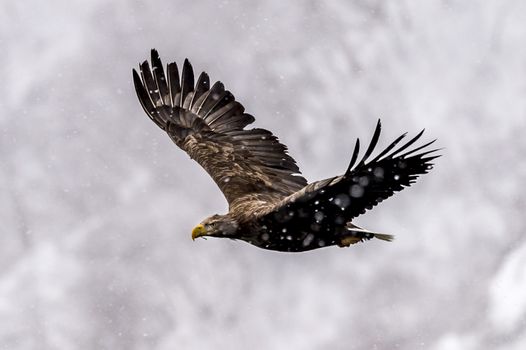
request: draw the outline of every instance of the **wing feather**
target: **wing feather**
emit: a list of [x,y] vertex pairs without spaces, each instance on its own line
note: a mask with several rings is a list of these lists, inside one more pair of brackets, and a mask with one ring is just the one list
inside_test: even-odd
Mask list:
[[433,166],[432,161],[441,155],[436,154],[438,149],[426,150],[434,141],[429,142],[400,155],[400,150],[405,150],[422,136],[422,131],[407,143],[386,156],[400,141],[406,134],[399,137],[382,151],[379,156],[368,162],[364,161],[375,149],[370,145],[376,145],[379,137],[379,122],[373,137],[362,160],[354,166],[359,148],[357,141],[350,165],[345,174],[312,183],[301,190],[289,196],[260,216],[260,223],[265,224],[275,220],[286,227],[294,228],[298,232],[311,232],[313,226],[320,235],[332,233],[344,228],[347,223],[391,196],[414,183],[417,177],[430,171]]
[[358,157],[360,148],[360,143],[359,138],[357,138],[354,149],[353,154],[351,160],[347,169],[347,173],[353,167]]
[[152,50],[151,55],[152,67],[152,71],[158,91],[164,105],[170,105],[170,96],[165,74],[158,52],[156,50]]
[[168,84],[169,88],[171,106],[176,106],[178,99],[180,99],[181,88],[178,68],[175,62],[167,65]]
[[372,160],[372,162],[376,162],[394,148],[407,134],[408,133],[405,133],[403,134],[397,138],[387,147]]
[[149,65],[146,60],[140,67],[141,75],[147,91],[152,102],[154,106],[159,106],[164,105],[158,88],[153,76]]
[[204,97],[203,101],[197,106],[197,110],[195,111],[199,116],[206,117],[210,112],[212,108],[217,102],[225,93],[224,84],[218,81],[213,84],[211,88],[208,92]]
[[405,144],[398,149],[392,152],[388,157],[392,158],[396,156],[398,154],[402,152],[416,142],[423,134],[424,130],[421,130],[419,133]]
[[184,106],[185,99],[186,99],[189,93],[193,92],[194,86],[194,76],[193,69],[188,59],[185,59],[183,66],[181,77],[181,91],[180,98],[178,106]]
[[381,130],[381,124],[380,120],[378,120],[376,128],[370,143],[362,159],[359,163],[359,165],[363,165],[371,154],[376,146],[377,142],[378,142]]
[[196,101],[206,92],[210,89],[210,80],[208,74],[204,72],[203,71],[200,75],[196,84],[194,93],[190,102],[191,107],[194,103]]
[[307,184],[294,160],[287,152],[287,148],[268,130],[256,128],[247,130],[244,128],[255,121],[252,115],[244,113],[244,108],[224,86],[221,82],[216,82],[210,88],[210,79],[206,73],[201,73],[194,86],[194,72],[190,63],[186,58],[180,76],[176,63],[167,64],[166,75],[156,49],[151,51],[152,69],[147,61],[140,64],[140,75],[133,69],[133,75],[136,92],[143,108],[150,118],[162,129],[166,131],[172,140],[202,166],[211,176],[221,189],[230,205],[237,200],[241,201],[245,197],[264,192],[266,197],[278,201],[299,190]]

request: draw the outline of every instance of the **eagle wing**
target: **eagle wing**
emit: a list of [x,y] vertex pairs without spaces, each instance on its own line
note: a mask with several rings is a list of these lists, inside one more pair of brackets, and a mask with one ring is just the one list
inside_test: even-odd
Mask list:
[[432,144],[435,140],[418,147],[409,149],[423,134],[423,130],[418,134],[400,147],[396,147],[406,134],[400,136],[374,158],[368,161],[368,159],[373,152],[379,138],[382,124],[378,121],[373,137],[363,157],[357,163],[360,147],[358,139],[347,172],[340,176],[330,178],[312,183],[295,193],[282,200],[259,217],[260,224],[266,225],[272,222],[279,223],[283,230],[290,232],[295,232],[299,235],[304,235],[308,232],[315,232],[322,236],[330,234],[346,227],[351,220],[399,191],[415,182],[419,175],[427,173],[433,166],[431,161],[440,156],[435,153],[438,149],[428,150],[427,147]]
[[203,71],[194,84],[194,73],[189,61],[185,60],[180,76],[176,63],[167,64],[166,75],[156,50],[151,50],[152,69],[147,61],[140,64],[140,76],[134,68],[133,75],[136,92],[143,108],[153,122],[163,129],[178,146],[185,151],[205,169],[223,192],[229,204],[257,194],[264,194],[266,198],[281,199],[303,188],[308,183],[301,175],[295,161],[287,152],[287,148],[270,131],[258,128],[252,129],[244,128],[255,121],[254,117],[244,112],[244,108],[224,86],[220,81],[210,86],[209,76]]

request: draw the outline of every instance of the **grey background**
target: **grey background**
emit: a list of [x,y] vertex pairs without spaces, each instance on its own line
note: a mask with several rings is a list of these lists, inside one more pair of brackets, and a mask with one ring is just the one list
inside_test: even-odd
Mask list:
[[[265,1],[47,1],[4,1],[0,6],[0,349],[453,349],[526,349],[526,223],[524,219],[526,187],[526,3],[519,1]],[[212,181],[143,114],[132,87],[131,70],[156,47],[165,62],[190,58],[196,71],[206,70],[214,80],[221,80],[257,119],[255,125],[272,130],[290,149],[309,181],[343,173],[348,163],[356,137],[370,138],[377,118],[383,118],[382,146],[406,130],[413,134],[426,127],[425,139],[439,138],[438,145],[445,148],[434,170],[411,187],[357,220],[359,225],[398,236],[392,244],[376,241],[344,249],[334,247],[297,255],[264,251],[243,243],[217,239],[190,241],[190,229],[207,215],[226,211],[226,202]]]

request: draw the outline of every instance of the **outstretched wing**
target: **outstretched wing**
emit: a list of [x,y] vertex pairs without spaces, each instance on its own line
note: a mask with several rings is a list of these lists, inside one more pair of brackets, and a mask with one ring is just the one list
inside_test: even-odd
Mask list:
[[358,139],[350,163],[344,175],[339,176],[315,182],[284,199],[267,213],[259,218],[261,224],[281,228],[281,232],[293,232],[300,236],[290,239],[300,239],[308,234],[315,233],[319,238],[328,237],[327,243],[334,238],[333,234],[345,229],[348,222],[389,197],[414,183],[419,175],[427,173],[433,166],[431,161],[440,156],[435,154],[436,150],[425,149],[435,141],[432,141],[416,148],[409,149],[422,135],[424,130],[398,148],[396,147],[406,134],[399,137],[374,158],[368,161],[376,145],[380,135],[381,125],[378,121],[373,137],[362,159],[357,163],[360,147]]
[[255,120],[251,115],[244,113],[244,108],[224,86],[220,81],[210,87],[210,79],[205,72],[201,73],[194,85],[193,69],[189,61],[185,60],[180,77],[176,63],[169,63],[165,74],[160,58],[156,50],[151,50],[152,69],[146,60],[140,66],[140,75],[133,69],[133,75],[136,92],[143,108],[153,122],[166,132],[174,142],[194,159],[208,172],[224,194],[230,205],[236,200],[240,200],[248,195],[264,193],[274,199],[283,198],[303,188],[308,182],[301,176],[296,162],[287,153],[287,147],[279,142],[271,132],[263,129],[244,129]]

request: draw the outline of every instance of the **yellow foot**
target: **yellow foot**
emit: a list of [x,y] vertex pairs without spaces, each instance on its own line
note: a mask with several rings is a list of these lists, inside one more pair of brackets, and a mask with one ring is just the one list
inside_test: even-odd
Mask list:
[[363,241],[363,239],[358,237],[349,236],[341,239],[341,240],[338,244],[339,247],[349,247],[351,244],[355,244]]

